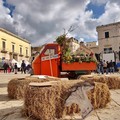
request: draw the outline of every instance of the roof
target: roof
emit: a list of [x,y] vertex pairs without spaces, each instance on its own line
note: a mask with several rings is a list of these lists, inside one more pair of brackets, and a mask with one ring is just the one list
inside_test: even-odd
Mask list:
[[91,41],[89,42],[85,42],[88,43],[96,43],[98,41]]
[[14,34],[13,33],[2,28],[0,28],[0,32],[1,31],[12,36],[17,38],[25,42],[30,44],[30,42],[25,39],[21,38],[21,37]]
[[97,28],[105,27],[109,26],[116,25],[120,24],[120,22],[117,22],[108,24],[105,25],[97,26]]

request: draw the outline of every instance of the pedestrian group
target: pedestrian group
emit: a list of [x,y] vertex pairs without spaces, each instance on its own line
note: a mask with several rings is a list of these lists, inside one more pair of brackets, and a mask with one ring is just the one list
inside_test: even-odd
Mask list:
[[107,73],[105,74],[112,73],[113,73],[117,71],[117,68],[116,63],[111,60],[110,62],[103,60],[105,61],[100,60],[100,61],[97,65],[97,73],[102,74]]
[[26,74],[27,73],[31,74],[32,70],[32,68],[30,64],[26,65],[24,60],[22,60],[21,67],[19,70],[17,63],[13,64],[9,63],[11,64],[9,64],[6,62],[5,61],[3,65],[4,73],[7,73],[14,72],[16,75],[18,71],[22,71],[20,72]]

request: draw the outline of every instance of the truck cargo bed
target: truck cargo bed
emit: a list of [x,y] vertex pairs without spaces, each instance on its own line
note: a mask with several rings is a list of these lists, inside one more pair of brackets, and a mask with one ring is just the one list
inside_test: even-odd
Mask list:
[[91,62],[87,63],[89,62],[85,62],[79,63],[80,62],[66,63],[62,62],[62,71],[75,71],[86,70],[84,71],[89,70],[96,70],[96,63],[95,62]]

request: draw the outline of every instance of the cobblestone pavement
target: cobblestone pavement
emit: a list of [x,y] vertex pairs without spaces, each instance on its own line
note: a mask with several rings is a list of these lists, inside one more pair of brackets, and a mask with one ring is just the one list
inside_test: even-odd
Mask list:
[[[5,73],[0,73],[0,120],[31,120],[28,118],[24,117],[21,115],[21,111],[23,106],[23,101],[21,100],[13,100],[8,98],[7,93],[7,85],[9,81],[13,78],[22,78],[30,75],[25,74],[21,74],[19,73],[17,74],[11,73],[3,74]],[[99,109],[92,112],[85,120],[120,120],[120,89],[118,90],[113,90],[109,91],[111,92],[111,101],[107,106],[107,107],[103,109]]]

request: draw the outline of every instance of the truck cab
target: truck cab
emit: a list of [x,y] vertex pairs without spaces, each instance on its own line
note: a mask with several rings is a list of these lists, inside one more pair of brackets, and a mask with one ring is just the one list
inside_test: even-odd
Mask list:
[[33,71],[35,75],[47,75],[57,77],[61,76],[60,75],[60,53],[61,55],[60,50],[60,46],[58,44],[52,43],[51,44],[47,44],[43,46],[43,47],[38,55],[39,56],[36,56],[32,63],[32,65]]

